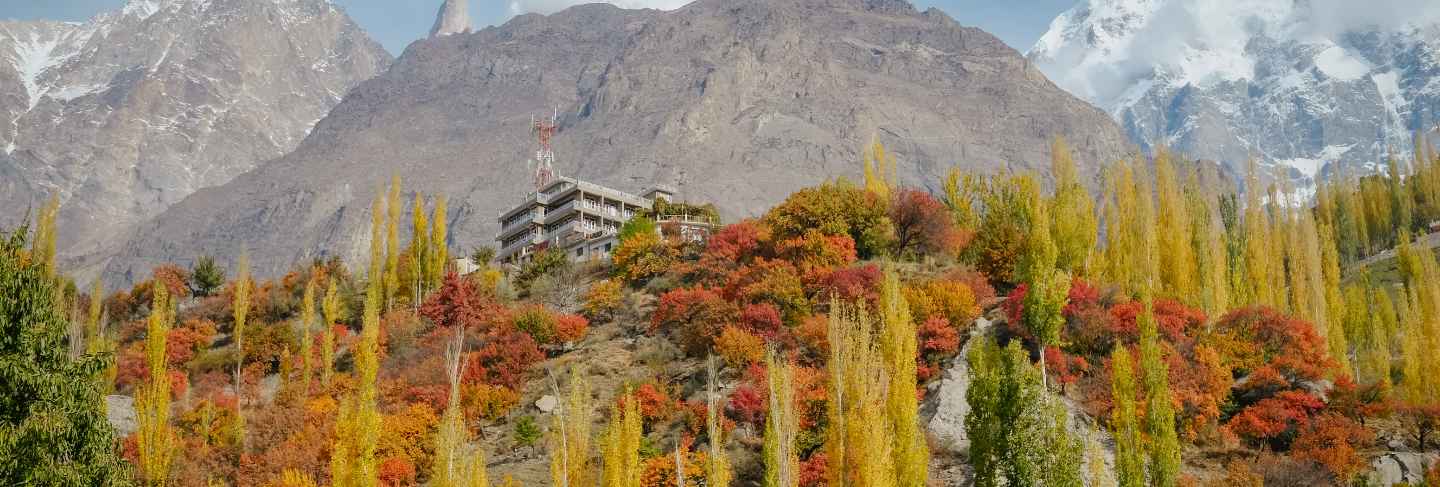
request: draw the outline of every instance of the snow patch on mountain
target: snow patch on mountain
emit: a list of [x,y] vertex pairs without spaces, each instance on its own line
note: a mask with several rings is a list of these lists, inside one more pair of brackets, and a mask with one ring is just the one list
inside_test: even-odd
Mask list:
[[1363,170],[1374,167],[1389,154],[1407,154],[1412,146],[1411,134],[1434,127],[1440,108],[1440,2],[1429,0],[1379,0],[1360,2],[1345,0],[1084,0],[1058,17],[1027,55],[1045,74],[1061,86],[1101,107],[1118,120],[1136,142],[1149,151],[1165,146],[1195,158],[1214,159],[1239,168],[1252,156],[1262,157],[1262,163],[1294,169],[1304,181],[1327,175],[1334,161]]

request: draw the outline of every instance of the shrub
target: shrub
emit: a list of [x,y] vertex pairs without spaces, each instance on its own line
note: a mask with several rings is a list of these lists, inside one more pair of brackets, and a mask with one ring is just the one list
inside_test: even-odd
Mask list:
[[571,314],[559,315],[555,320],[555,337],[558,342],[565,343],[574,343],[579,341],[584,338],[589,326],[589,321],[583,316]]
[[561,250],[552,248],[547,248],[534,254],[530,261],[525,264],[515,276],[515,284],[522,294],[528,294],[532,283],[541,276],[554,275],[569,269],[571,265],[567,255]]
[[513,430],[513,437],[517,447],[533,447],[540,438],[542,434],[540,429],[531,416],[522,416],[515,424]]
[[905,189],[893,194],[889,209],[889,217],[893,224],[895,236],[894,251],[898,256],[933,256],[954,257],[967,242],[969,238],[957,229],[949,210],[943,203],[927,192],[913,189]]
[[505,386],[518,391],[530,366],[545,358],[534,339],[528,334],[517,331],[502,331],[492,335],[478,351],[467,354],[469,362],[465,372],[466,382]]
[[678,257],[678,250],[653,233],[639,233],[620,243],[612,255],[616,276],[629,283],[636,284],[644,283],[655,277],[662,275],[674,265]]
[[473,421],[478,419],[497,420],[506,416],[519,402],[519,394],[510,388],[482,383],[462,384],[461,395],[462,409],[467,420]]
[[529,305],[522,308],[512,315],[512,324],[515,329],[527,334],[537,343],[541,345],[550,345],[556,340],[556,318],[548,309],[539,305]]
[[488,309],[494,306],[493,300],[481,292],[472,280],[464,278],[452,272],[446,275],[440,289],[430,295],[420,308],[420,315],[424,317],[437,326],[449,328],[461,326],[468,330],[483,330],[488,328],[486,318]]
[[894,229],[888,214],[888,202],[860,188],[844,184],[826,184],[801,190],[792,194],[783,202],[766,213],[764,221],[774,233],[774,238],[779,241],[802,237],[812,230],[834,236],[845,235],[853,239],[859,258],[869,258],[884,254],[892,243],[894,236]]
[[651,320],[651,331],[668,330],[677,337],[677,342],[688,352],[694,355],[702,355],[710,350],[714,339],[725,324],[732,322],[738,313],[735,306],[713,291],[701,288],[671,290],[661,296]]
[[624,297],[622,284],[618,281],[606,279],[596,283],[587,291],[583,307],[584,313],[592,319],[599,320],[611,320],[623,305]]
[[742,368],[758,362],[764,359],[765,343],[762,338],[735,326],[726,326],[716,339],[714,347],[717,354],[730,366],[736,368]]
[[1342,484],[1347,484],[1370,465],[1358,451],[1374,440],[1374,435],[1370,430],[1346,417],[1336,414],[1324,414],[1317,419],[1297,437],[1292,446],[1292,453],[1296,458],[1312,460],[1325,467]]

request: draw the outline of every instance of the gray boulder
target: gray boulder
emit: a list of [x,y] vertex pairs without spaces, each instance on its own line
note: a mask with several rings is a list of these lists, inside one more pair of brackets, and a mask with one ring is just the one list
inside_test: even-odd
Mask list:
[[117,395],[109,395],[105,397],[106,413],[108,421],[116,431],[118,437],[127,436],[138,429],[134,401],[131,396]]
[[1439,455],[1432,453],[1393,452],[1388,452],[1373,460],[1371,464],[1373,470],[1368,476],[1369,484],[1388,486],[1400,483],[1417,484],[1423,480],[1426,468],[1434,463]]

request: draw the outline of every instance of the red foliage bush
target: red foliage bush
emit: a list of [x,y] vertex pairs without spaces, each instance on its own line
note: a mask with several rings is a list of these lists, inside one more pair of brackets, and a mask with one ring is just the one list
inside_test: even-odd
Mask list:
[[763,426],[768,409],[765,399],[757,388],[748,384],[742,384],[735,389],[728,401],[728,409],[736,420],[756,426]]
[[382,461],[378,468],[378,475],[381,486],[396,487],[417,485],[417,472],[414,464],[402,457],[390,457]]
[[661,295],[651,321],[651,331],[668,330],[674,333],[680,345],[692,354],[699,355],[708,352],[713,344],[713,340],[720,332],[725,324],[733,321],[738,312],[735,306],[715,292],[704,288],[675,289]]
[[1282,436],[1290,436],[1308,426],[1312,415],[1316,412],[1324,408],[1325,404],[1318,398],[1308,393],[1293,390],[1281,392],[1273,397],[1266,398],[1246,408],[1229,420],[1228,426],[1238,435],[1256,442],[1268,441],[1279,450],[1283,450],[1286,445]]
[[943,316],[932,316],[921,325],[917,332],[918,336],[917,379],[922,382],[931,379],[939,370],[938,366],[941,361],[952,356],[958,352],[960,345],[960,339],[958,331]]
[[432,294],[420,307],[420,314],[437,326],[450,328],[462,326],[469,330],[488,330],[487,316],[491,314],[494,302],[480,291],[473,281],[462,277],[451,271],[446,276],[440,289]]
[[465,382],[505,386],[518,391],[530,366],[544,359],[544,355],[533,338],[527,334],[516,331],[503,331],[491,335],[478,351],[467,354],[468,363],[465,373]]
[[950,213],[945,205],[929,193],[914,189],[903,189],[893,194],[889,207],[889,215],[894,228],[895,239],[894,248],[899,254],[949,256],[957,255],[969,240],[969,235],[958,230]]
[[883,274],[878,266],[874,264],[866,264],[861,266],[836,270],[831,273],[826,281],[820,283],[815,297],[819,302],[827,303],[831,296],[847,302],[863,301],[871,304],[878,299],[879,284],[883,278]]
[[1290,383],[1319,380],[1333,364],[1326,353],[1326,343],[1317,335],[1311,323],[1290,317],[1267,307],[1251,307],[1232,311],[1214,324],[1213,333],[1223,363],[1241,372],[1260,373],[1262,377],[1279,377]]
[[572,343],[580,341],[585,335],[588,330],[589,322],[585,317],[579,315],[569,314],[564,314],[556,318],[555,325],[555,332],[557,341],[568,343]]
[[1374,434],[1367,428],[1339,414],[1324,414],[1318,418],[1298,436],[1292,446],[1291,452],[1296,458],[1312,460],[1325,467],[1342,484],[1348,484],[1358,474],[1368,468],[1369,464],[1359,451],[1374,440]]
[[741,312],[739,323],[746,331],[769,340],[776,340],[783,331],[783,325],[779,311],[773,305],[766,303],[746,305]]
[[800,464],[800,472],[798,483],[800,487],[823,487],[827,485],[828,467],[827,457],[825,453],[821,452],[816,452]]
[[675,411],[675,402],[669,395],[668,391],[665,387],[654,382],[646,382],[634,391],[633,396],[638,402],[638,409],[645,420],[653,423],[669,419]]

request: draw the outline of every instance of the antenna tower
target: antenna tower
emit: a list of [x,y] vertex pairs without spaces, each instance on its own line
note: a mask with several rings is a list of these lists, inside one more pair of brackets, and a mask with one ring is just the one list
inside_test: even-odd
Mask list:
[[549,120],[539,119],[532,116],[532,132],[537,135],[539,146],[535,155],[535,164],[534,183],[537,191],[550,182],[555,178],[555,173],[553,168],[554,154],[551,142],[557,127],[556,121],[558,117],[558,110]]

